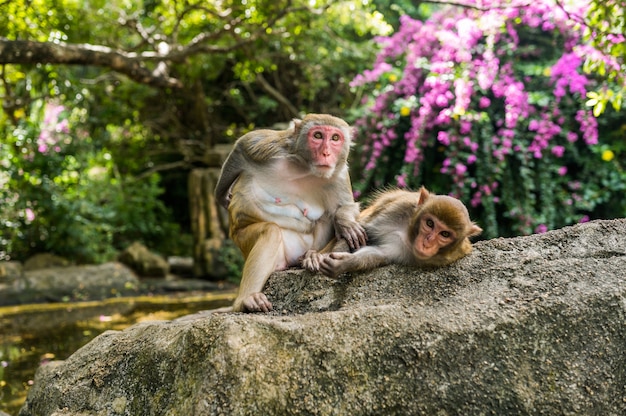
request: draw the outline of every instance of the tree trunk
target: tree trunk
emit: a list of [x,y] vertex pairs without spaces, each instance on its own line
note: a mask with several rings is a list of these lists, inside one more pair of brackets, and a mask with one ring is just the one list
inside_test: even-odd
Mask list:
[[220,172],[219,168],[208,168],[204,169],[195,169],[190,172],[188,182],[190,203],[191,225],[193,236],[193,253],[194,263],[193,272],[195,277],[203,277],[207,276],[214,277],[220,273],[216,257],[222,242],[227,236],[227,227],[228,221],[226,211],[217,204],[214,194],[215,186]]

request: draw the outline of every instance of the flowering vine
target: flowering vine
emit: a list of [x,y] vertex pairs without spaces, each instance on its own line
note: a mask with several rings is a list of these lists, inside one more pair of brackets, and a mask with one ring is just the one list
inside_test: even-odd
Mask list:
[[[569,16],[585,14],[585,2],[569,2],[566,10],[549,0],[539,0],[523,6],[510,5],[488,9],[449,7],[439,11],[423,22],[404,16],[395,34],[377,39],[381,50],[372,68],[355,77],[351,85],[356,88],[370,88],[373,92],[363,102],[355,124],[359,131],[358,166],[363,167],[363,177],[356,181],[357,192],[365,192],[388,184],[415,188],[424,185],[440,193],[448,193],[464,200],[481,220],[486,236],[542,232],[553,227],[588,219],[588,212],[603,199],[582,198],[595,184],[585,189],[575,186],[579,177],[588,173],[591,165],[584,160],[592,157],[595,163],[617,163],[614,159],[593,150],[599,143],[598,122],[584,102],[595,81],[581,70],[590,45],[582,45],[582,30]],[[593,171],[599,184],[603,171]]]

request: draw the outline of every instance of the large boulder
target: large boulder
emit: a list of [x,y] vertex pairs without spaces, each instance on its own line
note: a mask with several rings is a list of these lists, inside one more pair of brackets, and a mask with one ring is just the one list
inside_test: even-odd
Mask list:
[[133,269],[135,272],[141,276],[152,277],[166,277],[169,272],[170,266],[167,260],[158,254],[153,252],[139,242],[134,242],[118,255],[118,261]]
[[22,278],[23,274],[23,266],[21,262],[15,261],[0,261],[0,290],[9,287]]
[[70,261],[64,258],[51,253],[38,253],[29,258],[24,262],[23,269],[26,271],[42,269],[46,269],[56,267],[66,267],[71,265]]
[[92,265],[44,268],[25,271],[10,284],[4,287],[0,284],[0,305],[6,305],[41,302],[54,302],[74,300],[92,300],[138,293],[139,281],[134,272],[121,263],[111,262],[98,265]]
[[339,415],[476,415],[480,414],[517,415],[623,415],[626,410],[626,220],[591,222],[535,236],[479,242],[471,255],[448,267],[426,270],[390,266],[333,280],[298,269],[273,274],[265,290],[276,309],[271,314],[202,313],[171,322],[142,323],[119,332],[107,331],[64,361],[53,362],[40,368],[20,415]]

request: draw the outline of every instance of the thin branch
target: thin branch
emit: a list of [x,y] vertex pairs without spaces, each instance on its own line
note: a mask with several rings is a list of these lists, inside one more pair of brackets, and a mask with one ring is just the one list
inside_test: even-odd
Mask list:
[[566,8],[562,1],[558,0],[555,0],[556,5],[564,12],[569,19],[589,29],[593,32],[597,32],[599,31],[604,35],[624,36],[624,33],[618,32],[602,31],[597,27],[595,27],[589,24],[585,17],[569,12]]
[[258,73],[256,78],[259,83],[264,90],[270,95],[287,108],[290,113],[292,117],[299,117],[300,115],[296,107],[282,94],[276,89],[265,79],[261,73]]
[[521,8],[530,6],[534,2],[530,1],[524,3],[516,4],[504,4],[484,6],[474,3],[470,3],[462,1],[448,0],[423,0],[423,3],[439,4],[455,6],[460,7],[482,11],[487,11],[495,9],[517,8]]
[[153,174],[159,172],[181,168],[187,168],[191,166],[190,162],[186,160],[179,160],[181,161],[172,162],[158,165],[139,174],[132,179],[138,181],[147,178]]

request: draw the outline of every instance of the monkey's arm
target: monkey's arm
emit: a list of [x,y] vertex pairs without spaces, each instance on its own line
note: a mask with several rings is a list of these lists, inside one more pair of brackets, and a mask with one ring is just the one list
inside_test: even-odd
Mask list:
[[367,235],[364,228],[356,219],[359,213],[359,208],[358,204],[353,202],[339,207],[336,212],[334,221],[336,238],[345,240],[351,251],[357,250],[367,244]]

